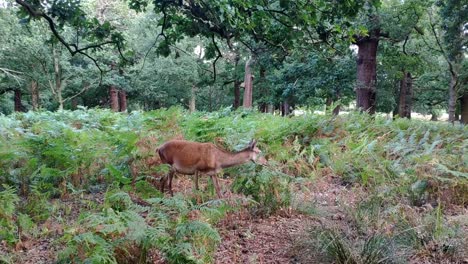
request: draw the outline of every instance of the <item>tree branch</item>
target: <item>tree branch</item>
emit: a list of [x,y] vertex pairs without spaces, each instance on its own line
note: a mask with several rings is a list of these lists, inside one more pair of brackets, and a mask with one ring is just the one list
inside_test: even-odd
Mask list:
[[[442,45],[435,28],[435,24],[433,21],[432,14],[428,9],[428,13],[430,20],[430,28],[435,38],[437,44],[441,52],[449,67],[449,70],[452,76],[456,77],[458,75],[457,74],[454,69],[453,65],[447,55]],[[458,78],[456,78],[456,83],[457,83],[458,82]],[[455,88],[456,86],[456,84],[455,83]]]
[[167,38],[164,32],[165,28],[166,28],[168,15],[167,14],[164,7],[162,9],[163,17],[163,21],[160,33],[156,36],[155,40],[145,54],[144,58],[143,59],[142,68],[141,66],[140,71],[142,70],[145,64],[147,56],[148,56],[150,52],[156,45],[158,41],[160,36],[164,37],[165,41]]
[[231,83],[235,82],[237,80],[233,79],[235,80],[231,80],[223,82],[223,86],[224,86]]
[[85,52],[90,49],[95,49],[100,48],[105,45],[112,44],[118,45],[117,46],[119,53],[123,60],[128,61],[123,55],[121,49],[119,41],[107,41],[95,44],[88,45],[79,49],[78,43],[69,43],[60,35],[52,18],[44,12],[36,9],[24,0],[14,0],[27,11],[30,16],[35,17],[39,17],[44,19],[48,22],[49,27],[53,34],[58,40],[68,51],[72,55],[80,54],[90,59],[95,65],[99,70],[101,74],[100,81],[101,83],[103,75],[105,72],[100,66],[96,59],[92,57],[92,56]]
[[217,75],[216,72],[216,63],[218,60],[218,59],[222,57],[222,54],[217,44],[216,45],[215,36],[213,32],[212,37],[212,41],[216,49],[218,54],[216,58],[213,63],[213,80],[215,83]]
[[63,102],[65,102],[74,98],[80,95],[86,91],[92,86],[88,84],[89,85],[86,85],[77,93],[64,99],[63,98]]
[[13,91],[16,89],[14,88],[13,88],[9,87],[11,88],[6,88],[0,91],[0,95],[2,95],[8,92]]
[[404,41],[402,48],[403,52],[406,56],[408,55],[406,51],[406,45],[408,41],[409,37],[409,35],[407,35]]

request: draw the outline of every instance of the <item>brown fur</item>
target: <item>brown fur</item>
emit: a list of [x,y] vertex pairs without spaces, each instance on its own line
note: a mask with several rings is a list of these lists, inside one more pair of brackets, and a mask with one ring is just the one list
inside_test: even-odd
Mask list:
[[[256,142],[252,140],[247,148],[238,152],[229,152],[221,149],[210,143],[201,143],[182,140],[172,140],[165,143],[159,147],[158,152],[162,162],[163,163],[171,165],[171,170],[168,176],[170,193],[172,194],[172,179],[175,172],[188,175],[195,174],[195,188],[198,189],[198,172],[203,173],[212,177],[218,197],[220,197],[219,188],[216,177],[216,174],[220,173],[223,168],[234,166],[248,162],[257,160],[257,156],[261,151],[256,146]],[[262,157],[258,159],[261,164],[267,163],[265,159]],[[163,192],[166,179],[166,176],[161,185],[161,189]]]

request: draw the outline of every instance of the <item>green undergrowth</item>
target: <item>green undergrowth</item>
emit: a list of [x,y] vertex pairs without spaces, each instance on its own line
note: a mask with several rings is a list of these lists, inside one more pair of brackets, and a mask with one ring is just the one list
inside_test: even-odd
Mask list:
[[151,251],[158,250],[172,263],[190,263],[211,262],[213,254],[220,241],[220,237],[214,226],[232,207],[223,202],[213,202],[201,204],[195,204],[179,195],[169,198],[151,198],[146,200],[144,204],[138,204],[133,202],[129,194],[118,189],[107,191],[103,207],[99,213],[88,213],[81,216],[79,221],[61,238],[68,246],[60,255],[60,263],[80,262],[101,263],[147,263]]
[[[199,192],[185,197],[179,194],[173,197],[165,196],[158,191],[158,178],[167,173],[168,167],[160,164],[155,149],[168,139],[177,138],[213,143],[233,151],[243,149],[251,139],[256,139],[269,164],[263,167],[252,163],[224,170],[224,177],[233,178],[232,191],[247,196],[249,212],[256,216],[268,216],[283,208],[291,207],[306,182],[333,175],[338,177],[341,185],[366,191],[355,207],[348,207],[346,216],[350,222],[349,231],[338,232],[332,227],[321,227],[313,231],[319,233],[317,250],[332,256],[338,264],[340,255],[348,255],[356,261],[342,263],[375,263],[375,259],[385,258],[392,253],[379,248],[389,242],[396,249],[403,247],[409,252],[419,252],[432,247],[451,257],[456,257],[460,233],[455,222],[450,221],[446,212],[468,205],[468,129],[463,126],[403,119],[392,120],[355,113],[339,116],[309,114],[295,117],[283,117],[249,111],[233,111],[226,109],[216,112],[190,114],[179,108],[147,112],[115,113],[107,110],[83,109],[75,111],[20,113],[0,117],[0,239],[11,250],[22,241],[52,234],[40,226],[53,221],[61,223],[64,231],[55,238],[65,248],[56,259],[63,263],[146,263],[151,256],[159,255],[171,263],[211,263],[221,238],[214,226],[230,212],[238,210],[243,202],[216,200],[210,184],[207,192]],[[75,208],[57,205],[57,201],[80,201]],[[7,257],[14,262],[15,258],[12,250]],[[71,224],[66,224],[65,218],[74,218]],[[89,197],[104,197],[102,202]]]

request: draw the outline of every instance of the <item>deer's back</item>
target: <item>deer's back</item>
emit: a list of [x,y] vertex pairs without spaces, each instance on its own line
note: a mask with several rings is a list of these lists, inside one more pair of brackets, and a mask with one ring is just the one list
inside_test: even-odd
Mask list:
[[196,170],[201,171],[207,171],[215,169],[216,166],[215,157],[217,149],[212,143],[201,143],[182,140],[173,140],[167,142],[160,146],[158,151],[162,162],[173,166],[179,172],[187,174],[193,174]]

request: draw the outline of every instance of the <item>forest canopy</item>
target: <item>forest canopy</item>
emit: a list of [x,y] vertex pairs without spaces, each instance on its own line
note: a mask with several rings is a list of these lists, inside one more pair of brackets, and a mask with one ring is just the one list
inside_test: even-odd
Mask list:
[[41,1],[1,1],[0,39],[0,91],[1,111],[6,114],[14,111],[75,109],[80,105],[86,107],[108,107],[116,111],[140,109],[148,110],[178,105],[194,110],[212,111],[226,107],[254,107],[263,112],[278,110],[285,116],[297,108],[322,109],[325,104],[337,114],[341,107],[353,106],[369,113],[382,112],[410,118],[412,112],[431,114],[433,119],[447,112],[450,121],[468,122],[467,62],[468,6],[461,0],[407,1],[385,0],[320,1],[257,1],[251,0],[233,1],[87,0]]

